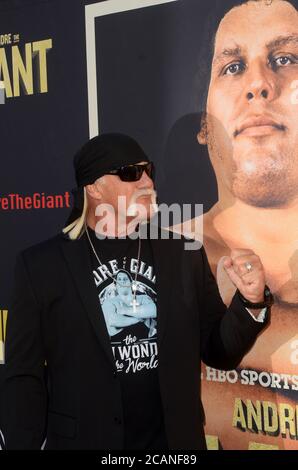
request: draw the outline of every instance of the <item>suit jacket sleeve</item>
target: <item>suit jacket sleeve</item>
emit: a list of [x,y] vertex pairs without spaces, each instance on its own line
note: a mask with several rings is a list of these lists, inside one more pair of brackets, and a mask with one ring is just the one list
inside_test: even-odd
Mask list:
[[209,366],[221,369],[234,369],[241,361],[243,357],[253,345],[258,335],[268,323],[269,315],[269,311],[267,311],[264,323],[256,322],[247,311],[236,294],[235,294],[229,307],[227,308],[222,300],[214,277],[211,271],[204,248],[201,251],[203,270],[202,309],[200,334],[201,336],[201,356],[203,361]]
[[38,301],[33,289],[22,253],[17,260],[15,271],[15,280],[12,306],[8,316],[6,341],[5,346],[5,357],[3,395],[2,399],[3,409],[3,431],[6,449],[40,449],[42,444],[45,431],[47,404],[47,395],[44,376],[45,372],[45,357],[40,325],[42,308]]

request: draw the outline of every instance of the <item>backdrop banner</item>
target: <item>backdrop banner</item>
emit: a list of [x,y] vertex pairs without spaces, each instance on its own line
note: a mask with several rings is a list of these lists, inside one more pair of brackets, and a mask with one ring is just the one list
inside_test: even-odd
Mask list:
[[203,204],[204,212],[196,237],[203,239],[211,267],[224,302],[228,305],[235,291],[224,272],[221,261],[234,248],[250,248],[259,255],[265,267],[268,283],[276,298],[270,326],[262,333],[237,370],[221,371],[202,365],[202,391],[206,417],[207,444],[209,449],[298,449],[298,257],[296,208],[298,192],[298,38],[297,34],[298,0],[287,1],[177,0],[113,0],[103,1],[71,0],[11,0],[0,2],[0,101],[1,131],[0,215],[1,225],[0,315],[0,384],[5,366],[5,328],[9,317],[14,263],[18,252],[61,231],[72,207],[71,191],[75,185],[72,163],[74,153],[88,139],[102,132],[122,132],[136,138],[157,166],[157,190],[160,203],[192,204],[191,217],[195,217],[195,204]]

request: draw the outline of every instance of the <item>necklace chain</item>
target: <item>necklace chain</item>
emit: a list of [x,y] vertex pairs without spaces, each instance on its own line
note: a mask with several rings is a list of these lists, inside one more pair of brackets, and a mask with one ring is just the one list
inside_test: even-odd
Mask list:
[[[133,299],[132,304],[134,308],[134,310],[137,304],[136,301],[137,281],[138,274],[140,262],[141,246],[141,238],[139,233],[138,253],[137,258],[137,265],[135,273],[135,275],[132,288],[133,294]],[[91,240],[86,222],[85,223],[85,229],[90,246],[100,266],[104,266],[100,259]],[[107,273],[113,280],[115,282],[115,277],[108,272]]]

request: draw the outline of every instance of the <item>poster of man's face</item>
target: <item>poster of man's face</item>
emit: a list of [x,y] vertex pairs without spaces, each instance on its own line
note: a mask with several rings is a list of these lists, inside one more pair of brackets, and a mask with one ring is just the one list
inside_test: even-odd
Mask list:
[[208,258],[224,302],[228,305],[236,290],[222,270],[222,258],[236,248],[250,248],[259,255],[265,267],[267,282],[275,297],[270,326],[258,339],[237,370],[226,372],[203,366],[203,398],[206,414],[206,431],[209,448],[238,449],[298,449],[298,372],[298,147],[298,1],[273,0],[229,1],[178,0],[170,2],[135,2],[135,8],[123,12],[120,7],[101,17],[100,11],[95,20],[98,131],[121,131],[131,134],[141,142],[156,164],[158,173],[157,188],[161,202],[204,203],[203,228],[203,239]]
[[202,137],[203,144],[207,140],[209,152],[220,186],[242,202],[253,207],[271,208],[287,206],[297,197],[298,157],[297,149],[298,143],[297,108],[295,101],[295,80],[297,76],[298,31],[297,12],[288,2],[273,2],[270,6],[261,2],[250,2],[229,11],[222,20],[216,32],[206,111],[206,132],[209,138]]

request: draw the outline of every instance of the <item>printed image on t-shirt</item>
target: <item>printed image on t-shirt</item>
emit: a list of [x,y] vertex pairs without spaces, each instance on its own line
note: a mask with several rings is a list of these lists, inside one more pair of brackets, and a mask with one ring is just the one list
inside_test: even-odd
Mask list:
[[132,278],[129,272],[125,270],[119,270],[115,277],[115,282],[113,282],[102,291],[99,297],[101,305],[104,315],[109,335],[114,336],[127,327],[142,322],[147,326],[149,338],[156,334],[156,305],[153,299],[155,292],[151,289],[141,282],[133,282]]
[[99,289],[98,295],[102,311],[110,338],[117,371],[125,374],[145,372],[157,368],[158,364],[157,335],[157,320],[156,293],[153,287],[156,279],[153,273],[153,268],[141,260],[138,273],[136,277],[137,261],[133,257],[128,264],[130,269],[118,269],[118,262],[114,259],[101,266],[94,272],[96,285]]

